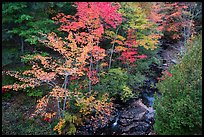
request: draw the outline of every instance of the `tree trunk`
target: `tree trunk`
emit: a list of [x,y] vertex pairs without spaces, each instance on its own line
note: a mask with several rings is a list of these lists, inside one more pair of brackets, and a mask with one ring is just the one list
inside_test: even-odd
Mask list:
[[60,105],[60,101],[58,96],[57,101],[58,113],[58,117],[61,118]]
[[[110,69],[111,68],[112,58],[115,44],[116,43],[114,42],[111,49],[111,53],[109,63],[109,68],[107,69]],[[117,35],[118,31],[120,26],[119,26],[116,31],[116,35]],[[115,36],[114,41],[116,40],[116,38]]]
[[98,75],[99,69],[99,61],[97,61],[96,64],[96,71]]
[[67,95],[66,90],[68,82],[68,76],[66,72],[64,83],[64,91],[65,97],[63,105],[63,111],[62,115],[64,118],[64,114],[66,105]]
[[21,52],[23,55],[24,51],[24,42],[22,36],[21,38]]
[[[91,54],[90,68],[90,71],[92,71],[93,63],[93,59]],[[89,92],[91,92],[92,86],[90,78],[89,81]]]

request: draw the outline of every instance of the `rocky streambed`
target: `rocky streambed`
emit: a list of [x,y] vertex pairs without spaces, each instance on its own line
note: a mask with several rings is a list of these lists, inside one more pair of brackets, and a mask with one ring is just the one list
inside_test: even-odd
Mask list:
[[[91,130],[91,126],[87,126],[82,129],[78,133],[78,134],[99,135],[153,135],[157,134],[155,133],[153,128],[155,117],[155,111],[153,107],[153,104],[155,99],[155,95],[159,97],[161,96],[161,95],[157,88],[156,89],[157,77],[161,77],[163,71],[168,69],[170,63],[168,62],[169,58],[166,58],[161,55],[165,50],[163,49],[158,53],[162,58],[162,66],[160,67],[159,68],[157,64],[151,64],[150,69],[150,71],[155,71],[153,72],[157,75],[153,77],[149,77],[149,79],[144,82],[144,86],[142,87],[142,91],[139,96],[138,98],[132,99],[127,102],[124,104],[120,102],[115,102],[115,109],[116,107],[114,114],[110,117],[108,118],[110,122],[105,125],[103,125],[94,132]],[[172,53],[171,51],[168,55]]]
[[[115,104],[116,108],[116,113],[112,121],[104,127],[97,130],[94,134],[97,135],[148,135],[155,134],[153,130],[155,111],[153,108],[154,96],[154,94],[160,95],[157,91],[157,89],[151,90],[146,89],[146,91],[142,92],[141,93],[138,99],[132,99],[125,104],[121,105],[122,104]],[[151,82],[153,81],[148,81]]]
[[77,135],[129,135],[151,135],[155,134],[153,128],[154,121],[155,111],[153,108],[154,96],[155,94],[159,96],[160,96],[158,90],[154,87],[151,85],[155,85],[156,80],[150,79],[145,82],[146,87],[143,87],[144,92],[141,92],[138,98],[132,99],[128,101],[124,104],[119,101],[114,102],[115,109],[113,114],[110,118],[109,116],[108,118],[110,122],[105,125],[101,125],[96,131],[93,131],[92,127],[88,125],[86,125],[82,127],[78,130]]
[[131,99],[125,103],[123,103],[120,101],[115,101],[114,104],[115,109],[112,116],[106,118],[109,119],[109,123],[105,124],[106,125],[101,125],[94,131],[92,127],[88,124],[82,127],[81,126],[77,132],[77,135],[151,135],[155,134],[153,128],[155,113],[155,109],[154,111],[153,104],[155,99],[155,95],[160,96],[160,94],[156,86],[157,81],[156,77],[160,76],[163,69],[158,67],[153,64],[151,68],[153,69],[150,71],[155,71],[157,74],[157,76],[153,78],[150,78],[144,82],[143,86],[138,98]]

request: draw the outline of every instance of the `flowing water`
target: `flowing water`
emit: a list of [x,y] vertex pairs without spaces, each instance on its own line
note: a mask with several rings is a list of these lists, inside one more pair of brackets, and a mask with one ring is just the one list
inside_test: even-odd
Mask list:
[[[139,98],[135,99],[132,99],[126,103],[125,104],[120,101],[118,101],[114,102],[116,110],[113,116],[112,120],[101,128],[98,128],[94,133],[90,126],[84,127],[84,129],[80,129],[88,132],[85,134],[94,135],[147,135],[151,133],[153,129],[155,110],[153,109],[154,99],[155,101],[154,95],[161,96],[161,95],[156,87],[157,80],[156,77],[161,76],[161,71],[163,70],[156,65],[154,63],[151,67],[151,71],[155,71],[157,74],[157,76],[153,78],[149,78],[149,79],[145,81],[144,85],[146,85],[142,87],[143,92],[140,93]],[[141,100],[141,102],[139,101],[137,100]]]
[[[161,76],[162,69],[157,66],[156,64],[152,64],[150,67],[151,71],[154,71],[157,75],[153,78],[149,78],[149,79],[145,81],[143,88],[143,92],[140,93],[139,97],[142,101],[141,106],[147,110],[144,115],[143,119],[137,121],[129,119],[133,122],[131,124],[124,127],[125,126],[121,126],[121,125],[126,123],[121,123],[125,120],[121,118],[121,114],[124,115],[127,113],[123,110],[126,109],[129,111],[132,109],[127,109],[127,105],[128,106],[133,107],[135,105],[131,106],[131,101],[129,102],[125,105],[120,105],[120,103],[119,102],[119,106],[117,109],[117,113],[114,118],[107,126],[102,129],[98,129],[95,134],[100,135],[121,135],[121,134],[144,135],[149,134],[153,128],[155,111],[153,108],[154,100],[155,100],[154,96],[155,94],[160,97],[161,95],[156,87],[156,83],[158,82],[156,78],[157,77],[160,76]],[[139,125],[142,125],[141,128],[134,128],[134,125],[138,127],[139,127],[137,123],[143,123]],[[126,131],[126,133],[122,133],[122,131]],[[134,102],[134,99],[132,99],[132,102]],[[135,112],[137,112],[136,110],[135,108]],[[129,120],[128,118],[127,116],[127,120]],[[137,131],[136,131],[134,130],[138,130],[138,133]],[[132,114],[135,115],[137,114]],[[141,129],[141,132],[139,132],[140,131]]]

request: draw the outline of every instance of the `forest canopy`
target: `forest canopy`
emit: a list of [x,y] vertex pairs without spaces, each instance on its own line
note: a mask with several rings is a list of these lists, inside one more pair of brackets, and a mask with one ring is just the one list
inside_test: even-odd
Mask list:
[[[102,127],[110,123],[110,119],[116,111],[115,102],[119,102],[122,104],[128,103],[135,99],[140,99],[146,89],[155,92],[159,89],[161,92],[166,91],[169,83],[165,76],[174,80],[174,73],[170,73],[171,65],[168,69],[163,66],[177,64],[182,60],[185,54],[197,54],[199,46],[192,49],[192,53],[187,50],[188,45],[195,42],[194,39],[202,35],[202,3],[196,2],[2,2],[2,89],[3,101],[8,100],[16,95],[16,93],[23,93],[23,96],[35,99],[35,109],[28,117],[35,122],[35,117],[50,124],[50,134],[79,134],[79,127],[90,125],[92,130],[90,134],[94,134]],[[158,102],[163,99],[157,99],[157,109],[160,116],[157,115],[158,120],[155,127],[157,134],[169,133],[172,134],[178,133],[177,130],[170,132],[164,132],[160,131],[160,127],[164,121],[160,118],[168,112],[159,110],[163,107]],[[169,64],[162,54],[167,54],[166,51],[179,49],[178,56],[178,61],[171,58]],[[176,129],[179,129],[186,126],[188,122],[183,122],[177,125],[172,124],[172,126],[180,126]],[[10,129],[1,128],[4,134],[8,134]],[[148,80],[153,80],[154,84],[147,85]],[[184,57],[183,65],[187,65],[185,62],[187,57]],[[200,126],[199,119],[197,124],[191,126]],[[196,134],[193,127],[191,134]],[[155,86],[157,82],[162,83]],[[190,67],[186,69],[190,72]],[[172,87],[178,84],[174,83]],[[199,95],[198,100],[201,99]]]

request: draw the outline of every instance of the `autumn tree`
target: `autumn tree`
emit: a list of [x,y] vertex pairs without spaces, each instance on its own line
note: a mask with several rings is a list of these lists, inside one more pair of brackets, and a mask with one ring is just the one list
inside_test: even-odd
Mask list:
[[[122,15],[116,12],[116,11],[119,7],[119,3],[113,3],[115,4],[113,7],[112,3],[106,2],[107,3],[83,2],[78,2],[80,3],[75,3],[77,6],[77,11],[78,11],[75,17],[67,16],[58,16],[58,17],[62,18],[58,21],[62,23],[60,29],[61,30],[67,32],[71,31],[73,32],[77,42],[80,46],[84,45],[88,45],[84,47],[90,50],[86,52],[89,53],[89,76],[88,74],[89,80],[89,90],[91,90],[91,83],[90,76],[94,75],[94,71],[98,71],[98,67],[99,61],[100,60],[105,56],[104,51],[104,50],[99,47],[98,46],[100,42],[98,41],[101,39],[102,35],[104,32],[104,28],[108,28],[112,27],[114,28],[122,22]],[[72,17],[73,21],[69,22],[64,19],[67,19]],[[96,69],[94,69],[94,64],[96,64]],[[106,7],[106,11],[105,9],[101,7]],[[80,32],[81,33],[77,33],[75,32]],[[95,49],[93,52],[91,51]],[[86,47],[89,46],[88,48]]]
[[196,23],[199,22],[199,17],[202,12],[201,8],[199,11],[199,6],[201,6],[197,4],[199,3],[193,2],[186,2],[183,4],[189,8],[184,9],[183,12],[182,16],[185,23],[186,21],[187,23],[187,25],[183,27],[183,34],[184,44],[186,45],[189,39],[190,41],[191,37],[195,36],[195,34],[200,31],[197,31],[200,29],[197,29],[199,25]]
[[166,2],[162,3],[157,3],[159,10],[155,11],[161,16],[162,21],[160,23],[161,27],[162,25],[162,30],[164,34],[163,38],[167,39],[169,41],[174,41],[178,40],[183,37],[183,32],[187,33],[186,32],[186,28],[189,26],[189,22],[192,26],[192,20],[188,17],[190,13],[189,12],[187,9],[189,8],[187,4],[183,2]]
[[[59,118],[59,122],[54,129],[60,134],[74,134],[76,131],[75,124],[80,125],[83,118],[88,117],[96,131],[97,125],[93,121],[101,122],[101,124],[107,123],[107,119],[111,114],[113,104],[108,93],[112,92],[114,97],[118,92],[124,102],[135,95],[130,86],[136,85],[143,82],[145,78],[140,71],[134,76],[128,77],[133,74],[131,70],[141,66],[135,64],[141,60],[152,60],[156,55],[155,51],[158,47],[160,38],[168,36],[169,39],[179,39],[184,35],[187,40],[194,32],[193,30],[195,5],[184,3],[169,2],[163,3],[149,3],[145,5],[145,3],[129,2],[80,2],[68,3],[68,10],[62,12],[59,8],[56,11],[54,7],[60,7],[65,8],[66,3],[61,5],[56,3],[48,3],[38,4],[37,9],[40,9],[40,14],[35,18],[32,11],[30,14],[30,9],[35,9],[36,4],[26,3],[3,4],[3,15],[10,15],[9,18],[3,18],[2,22],[5,27],[3,31],[10,30],[5,34],[17,34],[21,40],[22,50],[23,52],[25,40],[31,44],[35,44],[38,48],[42,47],[53,52],[49,54],[45,53],[25,54],[22,58],[22,62],[29,64],[32,68],[23,72],[13,71],[3,71],[3,73],[14,77],[18,80],[14,84],[2,86],[3,92],[7,92],[11,89],[17,91],[25,90],[42,86],[49,85],[49,93],[37,101],[35,114],[43,116],[45,121],[50,122],[55,117]],[[110,67],[115,67],[112,63],[121,63],[120,69]],[[116,81],[112,82],[108,88],[104,88],[113,77]],[[106,92],[101,97],[99,94],[100,90]],[[52,106],[54,110],[48,110],[46,106]],[[51,19],[43,19],[48,16],[55,16]],[[61,131],[68,127],[69,132]],[[10,28],[7,24],[11,23],[14,27]],[[148,68],[147,62],[142,69]],[[26,14],[20,10],[25,8]],[[19,16],[14,16],[15,11]],[[45,13],[42,12],[45,7]],[[106,71],[102,70],[106,67]],[[123,79],[122,83],[120,79]]]
[[161,36],[161,30],[157,29],[158,25],[157,23],[149,19],[142,8],[139,3],[135,2],[121,2],[121,7],[119,11],[123,16],[125,19],[124,21],[115,31],[111,30],[106,30],[105,32],[106,38],[111,40],[111,44],[112,44],[110,51],[109,70],[111,67],[111,65],[113,53],[117,53],[117,55],[119,55],[118,59],[122,61],[128,68],[133,65],[134,67],[134,62],[138,60],[138,59],[147,58],[147,56],[143,54],[138,54],[137,49],[139,47],[143,47],[147,50],[152,50],[156,49],[156,48],[159,43],[159,39]]
[[33,50],[34,52],[38,52],[35,50],[40,50],[44,49],[39,47],[33,46],[41,43],[39,43],[38,39],[42,38],[41,37],[38,32],[43,33],[49,33],[53,31],[59,34],[61,32],[57,31],[58,27],[51,18],[54,16],[58,13],[63,11],[64,12],[72,14],[72,15],[76,13],[76,9],[72,6],[70,2],[65,2],[61,3],[55,2],[40,2],[42,3],[34,2],[3,2],[2,5],[2,50],[3,48],[2,57],[3,57],[2,64],[3,67],[7,65],[16,64],[20,63],[20,55],[22,55]]
[[[68,36],[64,38],[58,36],[57,34],[53,32],[46,34],[41,33],[42,39],[39,39],[39,41],[49,48],[58,53],[62,57],[56,60],[55,57],[49,56],[50,55],[43,56],[39,54],[31,55],[26,55],[22,58],[25,60],[29,60],[32,67],[33,68],[22,73],[13,71],[9,71],[5,72],[5,73],[18,79],[22,83],[16,83],[12,85],[9,85],[2,87],[5,88],[16,90],[26,89],[28,87],[34,88],[46,84],[50,86],[51,90],[48,95],[45,96],[41,99],[38,102],[36,113],[38,113],[46,117],[52,118],[54,116],[58,114],[58,118],[65,118],[65,112],[70,106],[66,104],[73,98],[79,100],[84,96],[93,98],[92,85],[97,83],[99,80],[97,74],[99,71],[99,65],[101,60],[106,56],[105,51],[99,44],[105,29],[112,27],[114,28],[122,22],[122,15],[116,12],[119,7],[119,3],[112,3],[108,2],[104,3],[100,2],[99,3],[89,2],[76,2],[75,5],[78,12],[74,15],[66,15],[60,12],[56,17],[52,18],[57,22],[55,23],[60,23],[60,28],[58,29]],[[76,90],[69,90],[69,84],[73,78],[73,76],[75,80],[85,79],[87,76],[89,80],[89,93],[87,94],[82,93]],[[58,113],[54,112],[50,113],[47,113],[45,108],[49,103],[49,98],[53,98],[57,102],[56,104]],[[111,108],[105,108],[108,109],[104,112],[99,113],[102,119],[102,115],[109,113]],[[81,84],[82,88],[86,88],[86,85]],[[99,111],[96,107],[94,111]],[[111,104],[108,102],[107,107]],[[100,105],[104,105],[103,103]],[[83,114],[83,110],[81,113]]]

